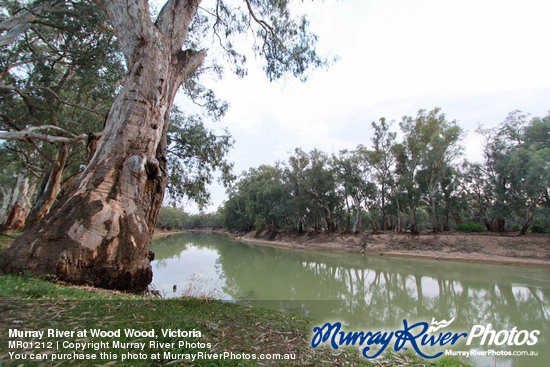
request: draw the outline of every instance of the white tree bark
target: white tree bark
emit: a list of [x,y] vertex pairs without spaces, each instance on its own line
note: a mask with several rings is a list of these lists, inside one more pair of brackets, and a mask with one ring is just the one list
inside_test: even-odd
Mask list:
[[1,210],[0,211],[0,231],[4,232],[8,232],[15,229],[19,230],[23,229],[28,214],[31,207],[30,200],[36,186],[34,182],[29,177],[25,177],[25,173],[19,173],[15,186],[12,190],[8,190],[7,194],[4,198]]
[[58,195],[61,189],[63,174],[69,150],[66,144],[57,151],[49,169],[42,181],[31,208],[26,219],[24,229],[27,230],[38,223],[49,211]]
[[[27,128],[23,130],[17,131],[4,132],[0,131],[0,140],[19,140],[24,141],[31,139],[43,141],[51,143],[72,144],[83,142],[88,138],[87,134],[76,135],[72,134],[61,128],[51,125],[46,125],[42,126],[35,126]],[[53,130],[66,135],[66,136],[51,135],[43,132]]]

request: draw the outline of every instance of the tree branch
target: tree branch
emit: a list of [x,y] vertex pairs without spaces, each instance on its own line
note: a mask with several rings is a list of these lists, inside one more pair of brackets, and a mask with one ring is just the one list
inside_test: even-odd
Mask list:
[[0,23],[0,31],[7,31],[6,33],[0,36],[0,46],[5,46],[10,44],[14,41],[29,28],[31,23],[35,21],[36,16],[42,16],[42,14],[46,14],[54,10],[60,4],[56,1],[52,1],[52,2],[41,4],[32,9],[22,11],[8,19]]
[[177,54],[178,59],[178,63],[181,68],[181,76],[183,77],[183,81],[187,80],[191,76],[195,73],[195,71],[199,68],[203,61],[206,56],[206,50],[195,51],[189,49],[184,51],[180,50]]
[[272,35],[273,39],[277,40],[278,38],[275,32],[271,26],[265,21],[257,17],[253,10],[249,0],[245,0],[249,13],[255,22],[261,26],[261,27]]
[[124,1],[112,0],[93,0],[96,4],[104,10],[108,15],[117,37],[128,66],[133,65],[133,56],[138,46],[142,43],[144,39],[150,42],[155,42],[155,36],[152,32],[154,28],[150,17],[147,0],[128,0]]
[[[88,136],[87,134],[82,134],[77,136],[59,127],[51,125],[46,125],[42,126],[34,126],[23,130],[11,132],[0,132],[0,139],[7,140],[17,140],[26,141],[29,139],[34,139],[52,143],[75,144],[86,140]],[[68,136],[58,136],[45,134],[36,132],[37,130],[40,131],[49,130],[49,129],[57,131]]]
[[186,39],[189,26],[201,1],[202,0],[169,0],[162,8],[155,23],[155,24],[159,31],[165,35],[171,44],[171,52],[174,54],[181,50]]
[[[45,90],[52,94],[58,101],[66,105],[88,111],[97,115],[104,118],[105,115],[87,107],[75,104],[70,102],[63,99],[54,91],[49,87],[34,87],[31,89],[40,89]],[[27,95],[23,91],[18,88],[11,86],[0,84],[0,89],[6,89],[11,90],[15,92],[21,96],[29,107],[29,111],[31,112],[31,115],[33,115],[33,109],[39,109],[44,110],[44,108],[39,108],[36,104],[31,103]]]

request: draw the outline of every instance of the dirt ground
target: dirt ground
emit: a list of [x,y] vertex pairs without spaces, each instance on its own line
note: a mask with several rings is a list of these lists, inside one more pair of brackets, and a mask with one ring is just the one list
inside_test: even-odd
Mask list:
[[231,236],[236,240],[244,242],[272,246],[340,252],[350,252],[394,256],[414,257],[431,259],[518,265],[550,268],[550,234],[530,234],[522,236],[516,233],[497,234],[493,233],[475,233],[447,232],[438,234],[424,233],[415,236],[390,232],[352,234],[348,233],[310,233],[302,235],[267,232],[251,233]]

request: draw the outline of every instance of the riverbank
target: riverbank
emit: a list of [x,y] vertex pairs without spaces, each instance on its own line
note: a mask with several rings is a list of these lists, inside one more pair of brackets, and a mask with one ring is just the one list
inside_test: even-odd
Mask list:
[[167,230],[156,228],[152,239],[155,240],[166,237],[186,233],[202,233],[215,234],[225,236],[231,235],[227,231],[218,229],[196,229],[174,230]]
[[[267,310],[207,299],[157,299],[104,290],[54,283],[31,277],[0,274],[0,328],[5,331],[0,334],[0,366],[64,366],[68,365],[91,366],[97,365],[132,366],[202,365],[215,366],[386,366],[404,365],[413,366],[464,366],[458,361],[444,357],[433,361],[424,360],[413,353],[405,354],[388,350],[382,357],[371,362],[361,356],[356,348],[342,348],[336,351],[329,348],[311,349],[309,340],[314,326],[318,324],[314,320],[288,313]],[[23,338],[7,335],[9,329],[36,332],[57,329],[56,335],[29,335]],[[100,330],[109,336],[91,336],[91,330]],[[26,342],[24,346],[9,346],[8,341]],[[215,354],[226,357],[209,359],[199,357]],[[136,331],[153,334],[134,335]],[[126,335],[129,330],[133,335]]]
[[550,234],[530,234],[522,236],[516,234],[472,233],[450,232],[434,234],[430,233],[423,233],[419,235],[401,234],[393,232],[381,232],[377,234],[365,233],[354,234],[337,232],[333,233],[318,232],[299,235],[276,232],[262,231],[237,234],[230,235],[233,239],[246,243],[309,250],[315,250],[389,256],[422,258],[427,259],[487,263],[550,268]]

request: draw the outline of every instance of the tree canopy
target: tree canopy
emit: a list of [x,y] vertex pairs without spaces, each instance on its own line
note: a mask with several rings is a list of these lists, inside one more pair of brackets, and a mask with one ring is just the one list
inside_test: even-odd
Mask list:
[[272,166],[264,165],[245,172],[229,192],[229,197],[223,206],[224,224],[230,230],[284,230],[288,231],[321,230],[331,231],[338,229],[356,232],[366,228],[374,232],[387,229],[416,233],[423,230],[440,231],[473,227],[464,223],[482,224],[487,230],[498,231],[511,230],[519,225],[523,234],[529,229],[536,232],[550,231],[549,212],[549,176],[550,172],[548,144],[550,115],[543,118],[529,116],[518,111],[512,112],[498,128],[482,131],[486,138],[484,161],[476,163],[460,162],[461,150],[459,143],[462,132],[456,120],[449,121],[438,107],[430,111],[420,110],[416,117],[404,116],[400,124],[402,140],[397,140],[397,131],[391,129],[393,122],[387,122],[384,118],[372,123],[373,135],[370,146],[360,144],[353,150],[344,150],[330,157],[317,149],[307,153],[299,148],[284,162]]

